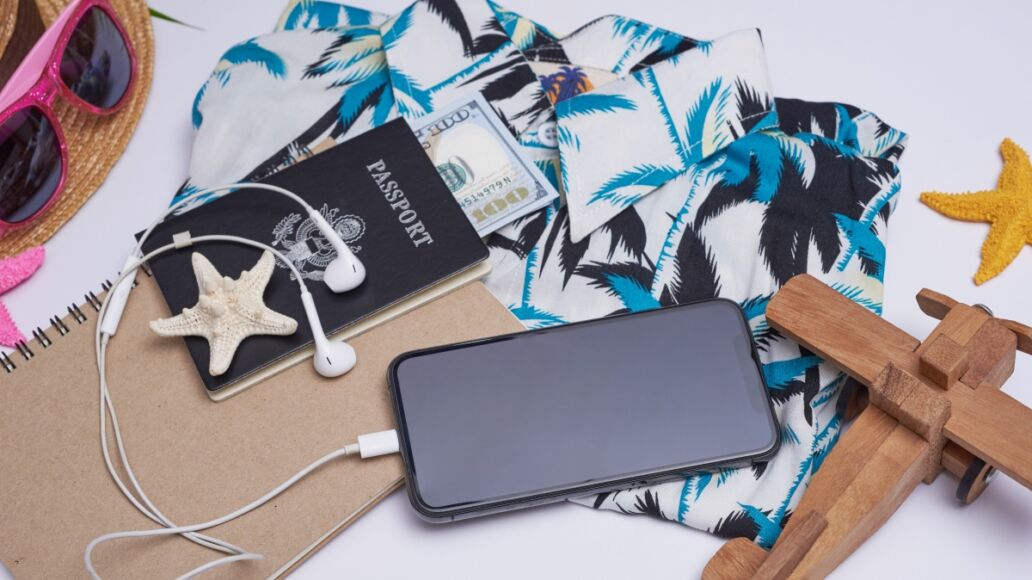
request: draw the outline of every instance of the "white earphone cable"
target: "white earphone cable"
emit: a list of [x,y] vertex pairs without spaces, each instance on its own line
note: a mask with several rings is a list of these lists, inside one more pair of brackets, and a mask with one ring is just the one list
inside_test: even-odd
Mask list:
[[[105,331],[101,323],[105,320],[114,292],[108,292],[99,310],[95,341],[100,393],[99,418],[101,446],[106,468],[119,489],[135,508],[148,518],[164,527],[158,529],[108,534],[95,539],[87,546],[84,557],[87,570],[93,578],[99,578],[92,564],[92,552],[97,545],[112,539],[179,534],[197,544],[229,555],[197,567],[180,578],[187,578],[237,561],[261,559],[261,555],[252,553],[223,540],[196,533],[239,517],[259,507],[325,463],[360,451],[359,444],[352,444],[337,450],[312,463],[263,497],[226,516],[200,524],[177,526],[157,508],[143,490],[130,464],[106,377],[106,362],[107,346],[114,331]],[[125,267],[111,287],[116,289],[144,263],[160,255],[194,243],[221,241],[243,244],[270,252],[290,269],[303,295],[307,293],[306,283],[297,267],[279,251],[263,243],[232,235],[205,235],[192,237],[162,246],[141,257],[141,248],[152,232],[165,218],[203,195],[224,191],[233,191],[243,187],[270,190],[294,199],[310,213],[315,212],[308,203],[289,190],[265,184],[238,183],[203,190],[172,206],[148,227],[137,243],[132,256],[140,256]],[[136,494],[129,489],[114,466],[109,448],[107,422],[109,417],[119,459]],[[363,456],[372,456],[384,453],[378,451]],[[391,452],[396,451],[396,441]]]
[[[85,566],[93,578],[99,578],[92,562],[92,552],[98,544],[114,539],[123,538],[179,534],[203,546],[232,555],[205,564],[187,573],[181,578],[189,578],[208,570],[237,561],[259,559],[260,555],[251,553],[225,541],[195,533],[231,520],[259,507],[322,465],[334,459],[358,452],[358,446],[353,444],[333,452],[316,461],[258,500],[232,513],[212,521],[188,526],[177,526],[156,508],[144,492],[131,467],[124,444],[106,377],[106,352],[110,336],[102,333],[98,323],[95,339],[100,386],[100,429],[102,453],[109,473],[125,497],[144,515],[165,527],[160,529],[108,534],[97,538],[88,545],[84,554]],[[191,238],[190,243],[222,241],[235,242],[269,251],[290,267],[300,288],[305,291],[304,281],[294,265],[280,252],[263,243],[228,235],[205,235]],[[133,488],[140,495],[139,499],[129,491],[114,466],[108,445],[107,418],[110,414],[112,430],[121,462]],[[160,255],[177,249],[176,244],[167,244],[156,249],[141,258],[119,275],[112,286],[116,286],[142,264]],[[106,295],[98,317],[102,320],[110,303]]]
[[[102,452],[107,469],[124,496],[143,514],[156,523],[167,526],[175,526],[153,503],[142,489],[128,460],[112,399],[106,382],[106,350],[109,336],[102,334],[98,324],[95,345],[98,368],[100,372],[102,407],[100,417],[101,442]],[[216,241],[227,241],[241,243],[269,251],[291,268],[303,292],[306,286],[295,266],[278,251],[262,243],[234,236],[210,235],[192,238],[192,242]],[[139,499],[130,492],[116,470],[111,460],[107,436],[105,407],[110,418],[120,461],[133,488],[139,496]],[[217,539],[197,534],[188,534],[187,538],[202,546],[227,553],[241,553],[242,549],[236,546]],[[139,260],[133,267],[128,268],[117,278],[113,287],[118,285],[127,276],[141,264],[163,253],[176,249],[173,243],[157,249]],[[103,319],[107,311],[108,302],[106,297],[98,318]]]
[[[260,507],[280,494],[318,468],[336,459],[360,452],[357,444],[351,444],[332,452],[313,462],[261,497],[231,513],[206,522],[185,526],[110,533],[96,538],[87,546],[84,556],[88,572],[95,578],[99,578],[92,564],[92,552],[99,545],[105,542],[118,539],[148,537],[167,535],[179,535],[203,530],[217,526],[242,516]],[[207,563],[185,574],[180,578],[188,578],[221,565],[244,559],[261,559],[260,555],[243,552],[234,557],[222,559]]]
[[136,244],[133,255],[139,255],[145,242],[157,226],[170,216],[192,203],[196,203],[197,199],[208,195],[221,193],[221,197],[242,188],[263,190],[277,193],[292,199],[302,206],[309,213],[315,211],[310,204],[298,195],[287,189],[270,184],[238,182],[204,189],[193,193],[188,197],[174,204],[168,208],[146,228]]
[[[110,336],[102,333],[99,323],[95,335],[95,346],[100,383],[100,438],[102,453],[107,470],[119,489],[138,511],[156,523],[168,527],[176,525],[156,507],[143,490],[136,477],[128,458],[106,377],[106,351]],[[228,241],[268,250],[290,267],[301,290],[305,291],[305,283],[296,268],[281,252],[262,243],[235,236],[219,235],[206,235],[191,238],[191,242]],[[248,553],[241,548],[225,541],[200,534],[187,533],[183,536],[201,546],[237,556]],[[120,461],[132,486],[139,498],[130,491],[116,469],[112,460],[108,442],[107,418],[110,414],[112,430]],[[177,249],[175,244],[167,244],[152,251],[121,273],[112,286],[116,287],[142,264],[160,255]],[[97,319],[103,320],[110,303],[108,294],[103,302]],[[92,564],[87,562],[87,568],[92,570]],[[234,557],[233,561],[238,561],[240,557]]]

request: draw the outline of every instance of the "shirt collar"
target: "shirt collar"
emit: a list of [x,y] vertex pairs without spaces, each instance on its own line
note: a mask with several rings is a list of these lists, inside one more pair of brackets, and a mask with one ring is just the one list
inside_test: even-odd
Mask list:
[[591,22],[562,39],[541,25],[486,0],[457,0],[447,3],[419,0],[382,24],[381,32],[398,114],[411,120],[480,90],[517,136],[553,118],[552,105],[530,61],[572,64],[610,72],[620,78],[555,104],[561,181],[569,209],[571,237],[575,243],[669,180],[689,171],[703,159],[747,133],[776,126],[776,114],[759,31],[738,31],[711,42],[695,41],[648,24],[617,16],[607,16]]
[[693,170],[703,160],[747,133],[776,127],[777,119],[759,31],[746,30],[732,33],[584,93],[557,103],[556,112],[562,181],[569,209],[571,238],[575,243],[671,179]]
[[527,30],[523,19],[503,10],[501,19],[494,5],[484,0],[455,0],[451,2],[435,2],[419,0],[383,24],[381,31],[392,86],[399,114],[408,119],[419,117],[477,91],[481,92],[517,136],[552,114],[550,104],[527,60],[509,34],[517,33],[524,43],[537,30]]
[[530,59],[551,62],[560,61],[580,67],[606,71],[618,76],[623,76],[639,68],[667,60],[685,51],[708,43],[692,39],[637,20],[615,15],[607,15],[587,23],[565,37],[559,38],[553,35],[551,41],[542,38],[533,46],[524,50]]

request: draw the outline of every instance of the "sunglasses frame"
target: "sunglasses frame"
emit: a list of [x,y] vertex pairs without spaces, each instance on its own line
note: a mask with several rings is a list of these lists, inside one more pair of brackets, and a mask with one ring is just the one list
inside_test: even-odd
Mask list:
[[[58,95],[78,108],[99,116],[114,114],[127,103],[137,81],[137,60],[130,38],[109,0],[77,0],[58,17],[58,22],[63,21],[62,28],[55,45],[39,73],[39,77],[28,90],[14,100],[11,105],[0,112],[0,126],[19,112],[34,108],[39,109],[50,124],[57,140],[61,159],[61,174],[57,185],[50,197],[35,213],[18,222],[10,222],[0,219],[0,236],[11,230],[28,225],[52,207],[60,198],[64,190],[68,172],[68,160],[67,143],[59,122],[53,110],[53,104]],[[117,103],[108,108],[97,107],[80,98],[65,84],[60,75],[61,62],[71,36],[89,10],[94,8],[102,10],[114,24],[126,46],[130,63],[130,76],[124,93]],[[33,71],[22,71],[20,66],[9,81],[22,74],[34,74]],[[42,42],[50,32],[48,28],[37,42]]]

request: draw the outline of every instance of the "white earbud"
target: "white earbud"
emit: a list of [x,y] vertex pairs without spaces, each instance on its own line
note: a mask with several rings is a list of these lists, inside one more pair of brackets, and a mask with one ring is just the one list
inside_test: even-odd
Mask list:
[[318,211],[313,209],[309,214],[310,218],[324,236],[333,246],[338,256],[326,267],[324,274],[324,281],[331,290],[337,293],[347,292],[362,284],[365,278],[366,272],[364,265],[353,253],[340,236]]
[[351,370],[356,363],[357,359],[354,349],[345,342],[330,341],[324,333],[312,296],[306,289],[300,295],[314,340],[315,350],[313,361],[315,369],[320,375],[330,378],[341,376]]

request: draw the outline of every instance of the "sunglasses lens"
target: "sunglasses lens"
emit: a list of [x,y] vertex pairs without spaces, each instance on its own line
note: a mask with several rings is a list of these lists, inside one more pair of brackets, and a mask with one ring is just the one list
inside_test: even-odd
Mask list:
[[132,65],[126,41],[117,26],[101,8],[93,7],[85,13],[71,35],[62,57],[60,72],[62,80],[70,90],[85,102],[102,109],[111,108],[121,100],[127,90],[132,74]]
[[18,111],[0,125],[0,219],[9,223],[22,222],[37,213],[55,194],[62,174],[62,159],[57,136],[47,117],[39,108],[27,108]]

